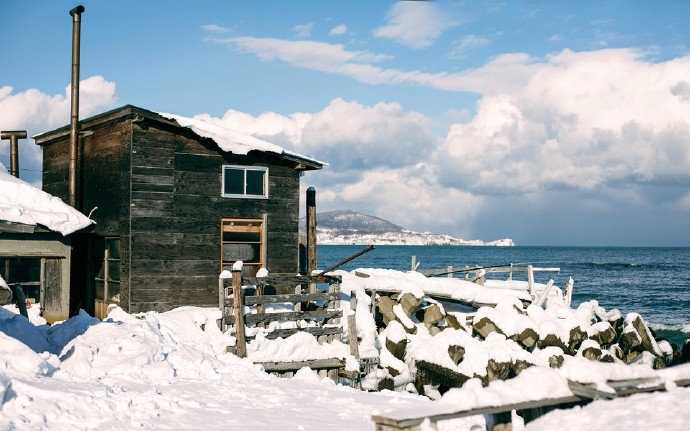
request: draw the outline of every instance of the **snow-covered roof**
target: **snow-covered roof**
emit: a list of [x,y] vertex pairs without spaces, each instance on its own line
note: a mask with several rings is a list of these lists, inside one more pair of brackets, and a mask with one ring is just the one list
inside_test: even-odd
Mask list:
[[224,151],[239,154],[245,155],[253,150],[275,153],[284,156],[297,159],[314,164],[322,166],[326,165],[326,163],[299,154],[288,150],[278,145],[214,124],[195,118],[191,118],[169,113],[157,113],[162,117],[174,120],[182,127],[186,127],[190,129],[200,136],[211,139]]
[[[279,157],[293,161],[298,165],[297,169],[306,170],[321,169],[326,163],[294,152],[280,146],[234,130],[196,118],[191,118],[169,113],[160,113],[144,109],[131,105],[126,105],[115,109],[80,121],[82,130],[88,130],[92,125],[129,115],[165,122],[188,129],[201,137],[213,140],[222,151],[241,155],[245,155],[252,151],[258,151],[274,154]],[[38,145],[48,144],[56,139],[61,139],[70,134],[69,124],[55,130],[32,136]]]
[[65,203],[61,199],[51,195],[33,186],[28,183],[9,174],[5,166],[0,162],[0,222],[16,223],[35,226],[41,225],[51,230],[66,235],[89,226],[93,221],[75,209]]

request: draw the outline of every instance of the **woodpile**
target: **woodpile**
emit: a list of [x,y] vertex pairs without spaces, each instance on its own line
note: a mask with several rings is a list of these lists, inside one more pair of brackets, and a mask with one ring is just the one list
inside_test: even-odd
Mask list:
[[533,365],[560,368],[568,356],[585,358],[591,361],[623,363],[627,364],[646,363],[657,369],[690,360],[690,342],[681,347],[657,338],[638,313],[630,313],[624,318],[618,310],[605,311],[595,300],[582,304],[576,309],[561,306],[544,308],[531,304],[525,307],[520,300],[509,298],[493,307],[484,306],[469,314],[447,312],[442,303],[410,292],[379,296],[376,300],[376,322],[381,342],[379,369],[374,373],[378,381],[377,389],[411,390],[434,397],[453,387],[459,387],[470,379],[477,378],[485,385],[494,380],[511,378]]

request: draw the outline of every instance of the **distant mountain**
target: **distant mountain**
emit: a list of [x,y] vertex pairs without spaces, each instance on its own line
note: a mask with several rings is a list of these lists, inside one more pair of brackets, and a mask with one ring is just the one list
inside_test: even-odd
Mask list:
[[[447,235],[428,233],[422,233],[411,231],[382,219],[349,210],[340,210],[317,214],[317,243],[333,245],[367,245],[371,244],[382,245],[462,245],[485,246],[514,246],[513,241],[509,238],[486,242],[477,239],[473,240],[460,239]],[[306,219],[302,218],[300,222],[300,229],[302,233],[306,232]]]

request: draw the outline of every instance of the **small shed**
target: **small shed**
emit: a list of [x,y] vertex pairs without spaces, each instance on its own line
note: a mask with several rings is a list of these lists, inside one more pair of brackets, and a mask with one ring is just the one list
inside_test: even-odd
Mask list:
[[10,284],[19,283],[30,296],[40,300],[43,317],[50,323],[67,319],[69,315],[71,250],[71,236],[75,231],[87,229],[92,222],[85,216],[59,199],[9,174],[4,166],[0,163],[0,270],[4,279]]
[[[299,209],[300,177],[303,171],[321,169],[324,163],[289,151],[277,145],[205,122],[170,114],[163,114],[128,105],[80,121],[79,169],[76,175],[77,205],[97,223],[91,231],[73,236],[72,296],[71,305],[73,314],[80,308],[103,318],[109,304],[117,304],[127,312],[164,311],[183,305],[217,306],[218,274],[238,260],[243,261],[245,274],[252,277],[261,266],[270,272],[297,273],[299,263]],[[70,186],[69,161],[70,127],[65,127],[33,137],[43,151],[43,190],[67,200]]]

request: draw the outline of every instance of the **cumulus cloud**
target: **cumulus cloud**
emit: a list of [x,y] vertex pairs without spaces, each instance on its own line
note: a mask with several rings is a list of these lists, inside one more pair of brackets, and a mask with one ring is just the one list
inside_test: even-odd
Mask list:
[[[567,50],[549,57],[532,72],[525,85],[502,94],[483,96],[477,106],[477,113],[470,122],[453,125],[449,130],[440,163],[445,166],[443,181],[475,192],[488,193],[529,193],[562,187],[578,189],[592,189],[620,182],[661,183],[672,178],[690,185],[690,150],[687,145],[690,135],[690,104],[684,95],[684,79],[690,72],[690,56],[656,64],[646,61],[640,52],[622,49],[574,53]],[[462,162],[462,171],[451,169]]]
[[430,46],[442,33],[444,29],[450,25],[436,6],[428,2],[396,2],[391,7],[387,15],[388,23],[374,31],[375,37],[390,39],[402,45],[415,49],[425,48]]
[[[13,87],[0,87],[0,117],[3,121],[3,128],[9,130],[26,130],[29,137],[69,124],[70,120],[70,110],[71,88],[69,84],[65,89],[65,95],[48,95],[37,89],[30,89],[23,92],[13,93]],[[116,102],[116,88],[115,83],[107,81],[101,76],[94,76],[80,81],[80,117],[83,118],[101,112],[105,109],[113,107]],[[39,147],[32,143],[22,143],[19,150],[20,156],[20,174],[22,170],[28,171],[28,181],[35,183],[40,180],[40,173],[42,161],[42,154]],[[7,141],[0,141],[0,157],[7,157],[9,151]]]
[[[687,212],[690,183],[690,136],[690,56],[659,62],[649,60],[644,53],[630,49],[575,52],[564,50],[539,60],[520,53],[498,56],[479,68],[445,78],[472,83],[480,96],[475,109],[438,136],[437,124],[422,114],[408,111],[399,103],[380,103],[369,106],[336,98],[320,111],[282,116],[268,112],[256,117],[229,110],[222,119],[231,127],[281,144],[331,164],[325,171],[307,174],[307,181],[319,189],[320,210],[356,208],[411,228],[428,229],[456,234],[480,232],[476,227],[505,225],[507,231],[490,236],[484,231],[484,239],[511,235],[511,229],[530,232],[531,238],[542,236],[543,244],[563,225],[552,221],[554,208],[561,209],[558,218],[576,223],[579,218],[600,216],[601,241],[618,242],[616,223],[634,227],[641,222],[638,215],[652,208],[668,213],[669,223],[678,223]],[[653,229],[648,229],[647,243],[654,243]],[[533,224],[531,229],[514,223]]]

